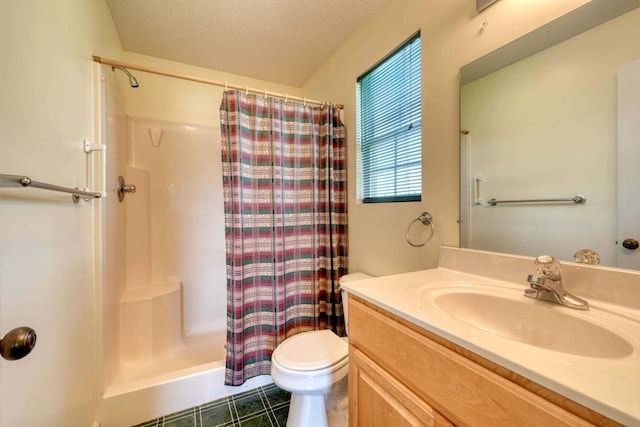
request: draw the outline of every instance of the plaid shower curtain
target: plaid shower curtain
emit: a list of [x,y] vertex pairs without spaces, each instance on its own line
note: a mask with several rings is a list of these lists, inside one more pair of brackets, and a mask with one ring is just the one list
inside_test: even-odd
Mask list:
[[316,107],[237,91],[225,91],[221,107],[221,121],[227,272],[227,348],[225,384],[238,386],[251,377],[270,373],[271,355],[276,346],[286,338],[305,331],[330,328],[339,335],[344,335],[344,320],[338,281],[347,269],[347,234],[345,134],[338,109],[331,106]]

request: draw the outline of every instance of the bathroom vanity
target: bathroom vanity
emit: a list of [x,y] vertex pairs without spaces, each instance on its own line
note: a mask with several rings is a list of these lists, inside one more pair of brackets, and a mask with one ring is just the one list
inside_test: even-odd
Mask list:
[[[574,292],[590,301],[591,310],[576,310],[524,297],[527,275],[533,267],[533,258],[454,248],[441,248],[439,267],[435,269],[383,277],[350,283],[343,287],[349,292],[350,426],[443,426],[458,425],[481,426],[523,426],[640,425],[640,313],[636,305],[640,289],[639,273],[565,263],[562,267],[568,289],[575,280]],[[597,284],[591,291],[590,280]]]

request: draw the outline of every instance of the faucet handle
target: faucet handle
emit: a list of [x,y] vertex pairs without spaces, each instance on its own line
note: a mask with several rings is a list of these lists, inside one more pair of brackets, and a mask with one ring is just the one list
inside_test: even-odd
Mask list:
[[551,279],[557,281],[561,280],[561,269],[559,261],[554,257],[550,255],[542,255],[535,258],[534,265],[536,266],[538,274]]
[[590,249],[581,249],[574,254],[574,258],[575,262],[589,264],[600,264],[600,258],[598,253]]

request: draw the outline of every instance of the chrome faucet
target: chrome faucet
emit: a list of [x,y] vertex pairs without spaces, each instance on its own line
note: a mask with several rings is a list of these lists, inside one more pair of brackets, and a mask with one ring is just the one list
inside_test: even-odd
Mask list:
[[529,282],[531,288],[525,290],[525,296],[549,302],[576,309],[584,310],[588,310],[589,306],[588,302],[567,292],[563,287],[562,282],[560,264],[558,260],[554,257],[549,255],[541,255],[535,259],[534,264],[537,269],[537,273],[528,275],[527,281]]

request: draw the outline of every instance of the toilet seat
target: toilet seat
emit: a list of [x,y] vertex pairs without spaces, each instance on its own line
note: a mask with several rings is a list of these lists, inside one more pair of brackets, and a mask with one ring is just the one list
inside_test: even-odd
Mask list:
[[282,342],[275,350],[272,355],[272,361],[287,371],[304,373],[309,374],[313,371],[323,371],[329,368],[339,369],[343,365],[348,363],[348,346],[345,341],[329,330],[320,330],[302,333],[289,338]]

